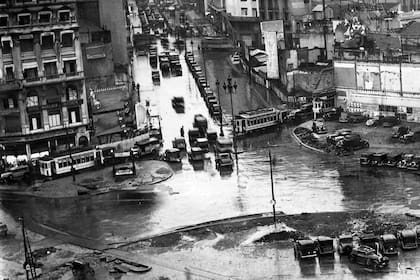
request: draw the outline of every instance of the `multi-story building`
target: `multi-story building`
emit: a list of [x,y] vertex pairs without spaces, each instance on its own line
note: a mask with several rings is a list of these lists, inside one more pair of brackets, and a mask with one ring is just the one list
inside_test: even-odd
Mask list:
[[79,24],[77,16],[77,0],[0,0],[0,34],[1,38],[0,65],[0,144],[4,145],[7,154],[16,156],[25,155],[29,158],[35,154],[43,152],[53,152],[69,145],[87,145],[89,141],[89,133],[87,129],[89,123],[82,54],[79,36]]

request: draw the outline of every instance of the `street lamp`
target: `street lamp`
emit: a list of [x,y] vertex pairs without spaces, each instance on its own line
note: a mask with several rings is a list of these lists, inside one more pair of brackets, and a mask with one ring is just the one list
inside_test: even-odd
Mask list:
[[234,89],[236,94],[237,87],[236,80],[232,86],[232,79],[229,75],[227,79],[227,80],[227,86],[225,82],[223,85],[223,89],[225,90],[225,93],[227,89],[229,94],[230,94],[231,110],[232,118],[233,138],[234,151],[236,164],[238,169],[238,158],[237,151],[236,134],[236,130],[234,116],[233,99],[232,95]]
[[67,145],[67,149],[69,154],[71,166],[72,180],[74,183],[76,179],[75,176],[75,172],[73,163],[73,159],[70,145],[69,140],[68,125],[69,124],[65,125],[66,131]]
[[220,90],[219,88],[220,84],[219,80],[216,80],[216,83],[218,98],[220,110],[220,136],[222,137],[224,136],[223,127],[223,122],[222,111],[220,95]]

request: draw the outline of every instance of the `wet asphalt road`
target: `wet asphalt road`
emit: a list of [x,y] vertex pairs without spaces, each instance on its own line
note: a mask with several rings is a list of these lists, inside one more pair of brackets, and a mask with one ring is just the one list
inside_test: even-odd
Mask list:
[[[319,155],[301,148],[292,139],[287,128],[281,130],[244,139],[238,143],[239,150],[244,151],[239,157],[239,172],[221,176],[215,169],[212,155],[206,162],[203,170],[195,171],[184,157],[182,167],[174,166],[175,176],[163,184],[171,191],[152,194],[112,193],[93,197],[60,199],[49,199],[2,196],[2,208],[15,217],[22,214],[36,221],[79,236],[110,241],[121,241],[126,238],[132,239],[166,230],[174,227],[222,218],[260,212],[267,212],[271,210],[271,196],[269,174],[269,167],[267,161],[269,147],[278,160],[274,170],[275,190],[277,210],[291,213],[369,209],[387,212],[396,211],[400,212],[415,211],[419,208],[420,193],[418,189],[418,179],[415,175],[395,170],[380,170],[372,172],[360,168],[356,157],[337,158],[331,155]],[[151,103],[151,112],[161,114],[164,139],[164,148],[170,147],[172,138],[179,135],[179,128],[183,125],[186,131],[191,128],[194,114],[201,113],[210,119],[203,101],[182,57],[183,76],[161,78],[161,86],[153,86],[147,57],[135,58],[134,68],[136,82],[141,83],[141,100],[149,99]],[[276,99],[267,95],[264,91],[246,91],[249,86],[246,74],[233,71],[226,54],[207,54],[206,60],[208,79],[214,81],[231,73],[240,87],[234,97],[234,103],[238,110],[254,109]],[[171,97],[183,95],[186,103],[186,114],[176,114],[171,105]],[[314,269],[316,275],[322,273],[321,266],[310,266],[295,271],[302,276]],[[226,94],[221,98],[223,108],[227,115],[230,111],[230,99]],[[336,265],[333,273],[343,273],[341,269]],[[244,263],[256,262],[254,256]],[[211,122],[210,127],[217,130],[217,126]],[[277,261],[290,257],[289,253]],[[415,255],[407,263],[415,262]],[[225,133],[230,133],[230,128],[225,128]],[[262,258],[261,262],[268,262]],[[384,277],[379,278],[396,279]]]

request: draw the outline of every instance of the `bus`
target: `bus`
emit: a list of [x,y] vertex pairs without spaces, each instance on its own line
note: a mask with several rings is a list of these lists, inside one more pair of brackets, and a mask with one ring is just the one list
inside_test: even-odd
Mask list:
[[283,122],[287,115],[287,111],[281,111],[275,108],[265,108],[261,109],[253,110],[251,111],[241,112],[234,117],[235,131],[238,136],[252,133],[256,131],[269,128],[276,127]]
[[81,170],[97,166],[98,165],[102,165],[104,161],[101,149],[91,148],[82,150],[78,149],[74,149],[70,154],[67,150],[64,155],[64,153],[59,153],[55,155],[50,156],[46,156],[39,159],[40,175],[47,177],[53,177],[70,173],[72,172],[72,166],[74,171]]

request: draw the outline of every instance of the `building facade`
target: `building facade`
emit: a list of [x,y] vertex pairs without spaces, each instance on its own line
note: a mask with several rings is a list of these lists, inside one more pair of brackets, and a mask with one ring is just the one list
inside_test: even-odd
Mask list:
[[79,36],[79,24],[77,16],[77,6],[75,0],[1,0],[0,5],[0,34],[1,38],[0,61],[0,144],[4,145],[7,154],[16,156],[25,155],[30,159],[32,155],[44,152],[53,152],[67,147],[71,145],[87,145],[89,141],[88,123],[89,123],[82,54]]

